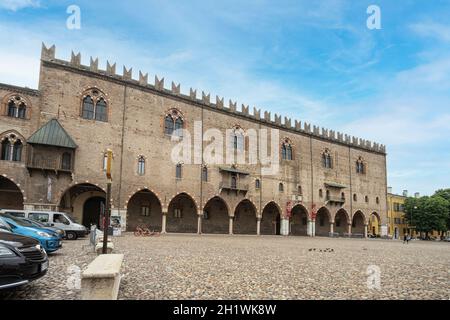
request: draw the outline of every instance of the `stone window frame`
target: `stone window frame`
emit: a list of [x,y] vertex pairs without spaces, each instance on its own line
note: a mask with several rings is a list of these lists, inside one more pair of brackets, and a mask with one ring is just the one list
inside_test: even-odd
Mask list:
[[203,165],[201,171],[201,178],[202,182],[208,182],[209,180],[209,172],[208,168],[209,169],[207,165]]
[[[14,131],[9,131],[2,133],[0,136],[0,149],[1,157],[0,159],[3,158],[3,143],[6,139],[8,141],[9,145],[8,156],[4,159],[0,161],[7,161],[11,162],[20,163],[24,161],[24,153],[26,142],[25,138],[21,135],[18,133]],[[19,145],[20,143],[20,155],[19,160],[15,160],[16,144]]]
[[[294,145],[289,137],[286,137],[282,139],[280,145],[280,158],[285,161],[290,161],[295,160],[294,153]],[[288,152],[286,151],[290,150],[290,157],[288,157]]]
[[[111,108],[110,105],[110,101],[107,94],[101,89],[96,86],[91,86],[84,89],[82,93],[80,93],[80,107],[79,114],[80,118],[85,120],[106,123],[108,123],[110,119]],[[90,97],[93,101],[93,118],[91,119],[87,118],[83,116],[84,106],[84,102],[87,97]],[[96,119],[96,115],[97,105],[102,99],[106,105],[106,120]]]
[[283,182],[279,182],[278,189],[279,192],[284,193],[285,190]]
[[183,165],[185,165],[181,162],[179,163],[177,163],[175,167],[175,179],[178,181],[182,180],[183,176]]
[[[247,134],[246,132],[240,124],[235,124],[230,130],[227,134],[231,133],[231,137],[230,137],[229,141],[232,145],[228,147],[234,152],[242,152],[246,151],[248,147],[247,148],[246,138]],[[241,137],[241,144],[239,144],[239,137]]]
[[[19,93],[12,93],[5,96],[2,101],[2,115],[11,119],[28,120],[32,119],[31,118],[32,106],[31,102],[28,98],[23,95]],[[14,103],[16,109],[14,117],[9,115],[9,109],[10,103]],[[19,110],[22,104],[25,108],[25,112],[23,117],[19,117]]]
[[321,158],[322,167],[326,169],[332,170],[334,167],[334,161],[332,153],[330,149],[326,147],[322,153]]
[[254,180],[255,184],[255,190],[260,190],[261,188],[261,179],[257,178]]
[[[176,124],[177,120],[181,120],[182,121],[182,125],[181,129],[186,129],[186,119],[184,114],[177,108],[169,108],[164,114],[162,120],[162,129],[164,136],[169,137],[171,138],[176,129],[180,129],[181,128],[176,128]],[[169,117],[171,118],[173,126],[172,126],[170,134],[167,130],[166,121]],[[183,139],[183,134],[176,136],[180,139]]]
[[356,173],[359,174],[365,175],[367,171],[367,164],[363,157],[361,156],[360,155],[356,161]]
[[137,163],[137,171],[136,171],[139,176],[144,176],[146,173],[146,163],[147,158],[143,155],[138,155],[137,159],[136,157]]

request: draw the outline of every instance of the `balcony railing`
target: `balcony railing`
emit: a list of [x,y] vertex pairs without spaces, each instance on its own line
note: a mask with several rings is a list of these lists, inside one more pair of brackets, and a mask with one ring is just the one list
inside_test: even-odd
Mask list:
[[247,184],[236,182],[238,183],[234,183],[223,181],[221,181],[219,186],[221,190],[226,190],[247,192],[249,189],[249,185]]
[[63,166],[61,162],[56,159],[46,158],[48,159],[38,159],[34,158],[27,161],[27,167],[31,169],[36,169],[47,170],[56,171],[71,172],[72,168],[71,164],[69,165],[65,165]]
[[341,204],[345,203],[345,198],[339,197],[335,197],[329,196],[325,199],[329,202],[332,203],[341,203]]

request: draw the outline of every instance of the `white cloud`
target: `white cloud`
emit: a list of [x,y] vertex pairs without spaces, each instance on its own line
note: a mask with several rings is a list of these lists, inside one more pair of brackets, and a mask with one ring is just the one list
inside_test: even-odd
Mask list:
[[446,42],[450,42],[450,26],[432,22],[422,22],[411,25],[410,27],[414,32],[421,36],[426,37],[430,37]]
[[0,0],[0,8],[1,8],[13,11],[17,11],[24,8],[28,7],[32,7],[35,8],[40,7],[40,1],[38,0]]

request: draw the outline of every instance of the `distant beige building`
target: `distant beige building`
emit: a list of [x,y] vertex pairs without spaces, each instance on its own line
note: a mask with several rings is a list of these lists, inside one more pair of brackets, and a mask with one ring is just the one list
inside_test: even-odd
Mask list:
[[[132,71],[124,68],[123,76],[116,73],[116,65],[108,62],[106,71],[98,69],[98,60],[91,59],[90,66],[81,65],[80,55],[72,55],[71,62],[55,59],[55,49],[43,46],[39,85],[37,90],[2,84],[0,88],[1,114],[0,208],[18,208],[54,210],[69,212],[85,225],[97,223],[104,206],[106,179],[104,171],[104,155],[109,148],[113,151],[112,215],[120,218],[123,227],[132,231],[140,223],[165,232],[319,235],[367,234],[369,220],[386,227],[386,155],[384,146],[305,123],[264,112],[244,106],[238,111],[235,102],[225,106],[222,98],[212,102],[209,95],[191,89],[189,95],[181,94],[179,85],[172,84],[171,89],[166,89],[163,79],[149,85],[147,76],[140,73],[138,81],[132,78]],[[205,152],[211,142],[205,136],[209,129],[218,129],[228,142],[229,134],[235,152],[246,157],[250,154],[251,142],[248,132],[277,129],[280,136],[275,146],[280,158],[278,171],[272,175],[263,174],[264,164],[207,164],[201,159],[193,165],[185,162],[173,163],[171,153],[177,142],[170,141],[174,129],[182,128],[193,134],[196,123],[200,123],[200,141],[194,146]],[[274,144],[268,146],[269,153],[273,150]]]

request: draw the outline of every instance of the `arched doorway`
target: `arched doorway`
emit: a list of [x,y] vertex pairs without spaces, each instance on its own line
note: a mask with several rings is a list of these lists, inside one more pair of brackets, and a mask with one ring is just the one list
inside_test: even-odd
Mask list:
[[233,233],[236,234],[242,234],[257,235],[257,215],[256,217],[257,212],[255,207],[251,201],[245,199],[238,204],[235,210],[234,214]]
[[100,217],[104,215],[105,209],[105,198],[101,197],[92,197],[85,201],[83,208],[83,214],[82,223],[87,227],[94,225],[101,226]]
[[71,187],[62,195],[59,206],[59,210],[61,211],[70,213],[75,219],[88,228],[90,228],[91,224],[99,225],[100,217],[104,212],[106,193],[101,188],[95,185],[87,183],[78,184]]
[[352,223],[352,234],[359,234],[364,235],[365,233],[365,219],[364,215],[361,211],[357,211],[353,216]]
[[144,189],[137,192],[132,196],[128,202],[127,209],[127,231],[135,231],[137,226],[144,226],[148,228],[153,231],[160,232],[162,231],[162,211],[161,204],[157,196],[151,191],[147,189]]
[[198,229],[198,219],[197,208],[196,204],[192,198],[188,195],[184,193],[181,193],[171,200],[168,210],[166,231],[174,233],[197,233]]
[[318,236],[329,236],[330,228],[330,213],[328,209],[324,207],[323,207],[318,210],[316,217],[315,224],[315,235]]
[[370,217],[369,224],[369,232],[374,236],[379,236],[380,234],[380,229],[381,221],[380,217],[377,212],[373,212]]
[[263,235],[280,235],[280,227],[281,215],[281,211],[276,203],[272,201],[265,206],[262,213],[261,227],[260,232]]
[[340,209],[336,214],[335,216],[334,225],[334,232],[339,234],[339,236],[343,236],[346,233],[348,233],[349,218],[347,213],[344,209]]
[[296,236],[307,236],[308,214],[306,208],[302,205],[297,205],[292,209],[291,214],[291,218],[290,229],[291,235]]
[[0,176],[0,209],[6,209],[23,210],[23,196],[21,191],[17,185],[12,181],[4,176]]
[[202,233],[221,234],[228,234],[229,228],[229,215],[227,206],[225,202],[222,198],[218,197],[212,197],[206,204],[203,211],[204,214],[202,224]]

